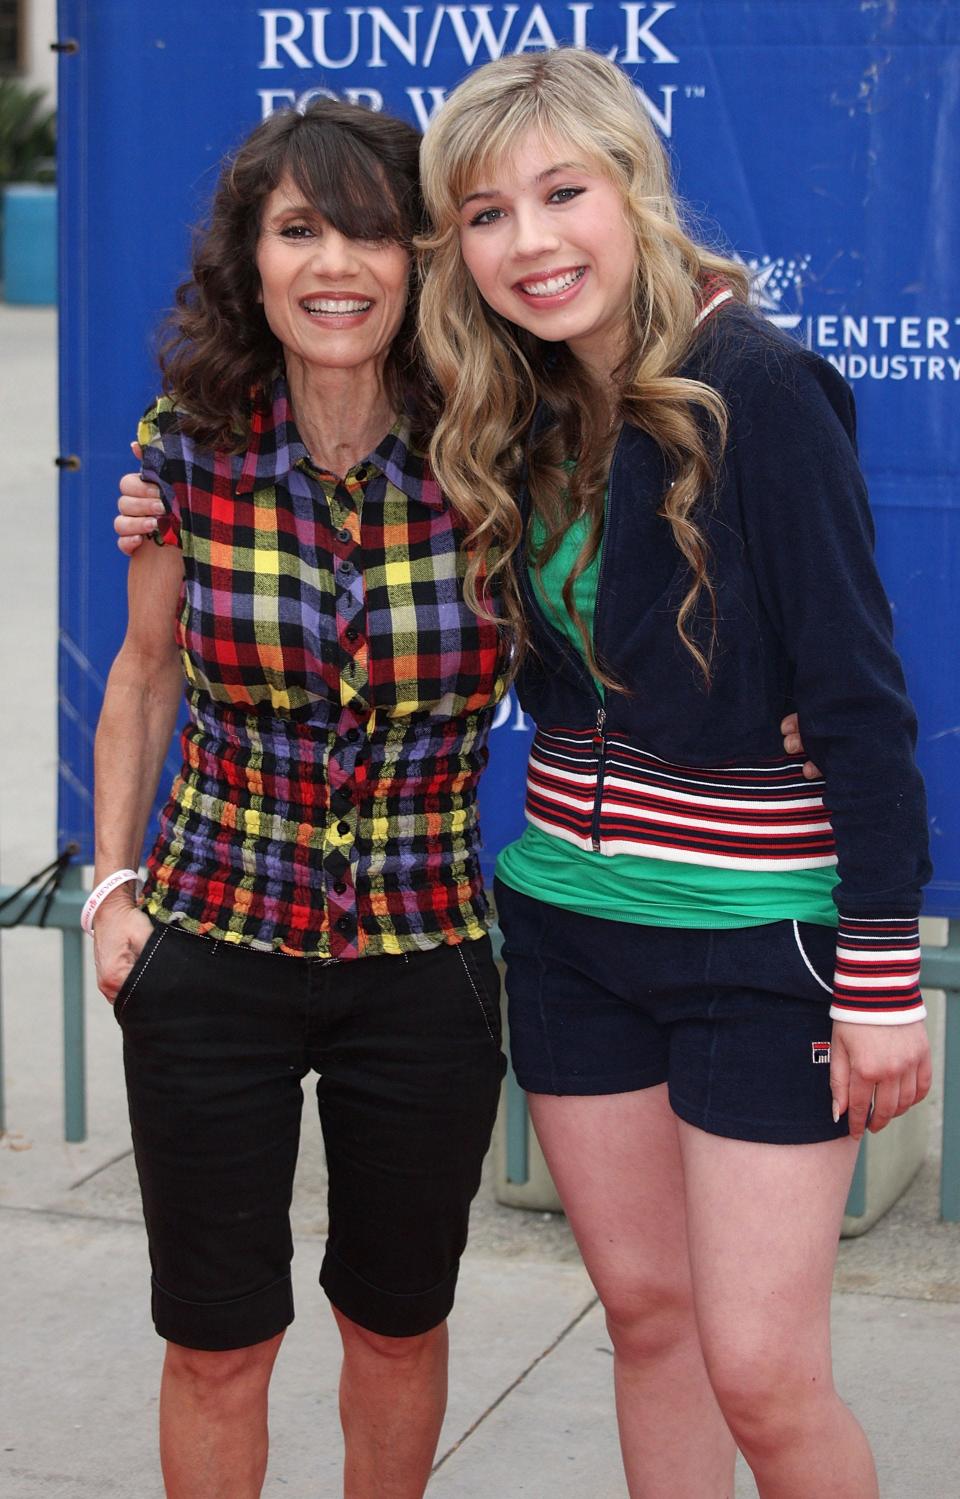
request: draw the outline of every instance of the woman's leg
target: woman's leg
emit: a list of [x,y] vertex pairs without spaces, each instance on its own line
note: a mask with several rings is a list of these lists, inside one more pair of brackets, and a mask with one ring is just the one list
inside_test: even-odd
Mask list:
[[452,1305],[469,1216],[495,1117],[504,1063],[499,1047],[499,979],[487,939],[397,957],[373,958],[324,970],[317,991],[323,1014],[314,1059],[328,1170],[329,1231],[320,1281],[333,1306],[345,1351],[339,1402],[345,1441],[345,1499],[420,1499],[432,1465],[446,1401],[447,1317]]
[[298,1145],[302,1101],[304,965],[167,930],[138,988],[121,1012],[130,1117],[150,1247],[153,1321],[167,1344],[161,1394],[161,1459],[169,1499],[252,1499],[260,1493],[267,1451],[267,1386],[284,1329],[293,1317],[290,1265],[292,1246],[288,1214]]
[[831,1285],[842,1215],[856,1157],[856,1143],[847,1137],[814,1144],[782,1145],[727,1139],[682,1122],[678,1123],[687,1197],[687,1222],[698,1324],[707,1367],[723,1413],[754,1473],[762,1499],[804,1499],[829,1492],[833,1499],[876,1499],[878,1482],[866,1437],[833,1388],[829,1324]]
[[345,1441],[344,1499],[421,1499],[430,1474],[446,1406],[448,1349],[447,1322],[423,1334],[409,1337],[385,1337],[364,1329],[334,1308],[344,1353],[340,1384],[340,1412]]
[[530,1109],[537,1133],[588,1270],[605,1307],[614,1353],[615,1391],[622,1452],[631,1499],[732,1499],[734,1446],[707,1378],[695,1319],[687,1249],[683,1180],[676,1119],[670,1109],[665,1084],[633,1092],[596,1096],[530,1095]]
[[259,1499],[267,1464],[267,1390],[283,1333],[251,1347],[221,1352],[196,1350],[168,1342],[160,1392],[160,1451],[167,1499]]

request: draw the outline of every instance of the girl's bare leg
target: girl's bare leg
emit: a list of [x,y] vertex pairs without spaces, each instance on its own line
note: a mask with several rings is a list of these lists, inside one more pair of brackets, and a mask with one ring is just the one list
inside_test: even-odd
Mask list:
[[695,1319],[687,1249],[682,1167],[676,1122],[663,1085],[637,1092],[591,1097],[529,1095],[532,1119],[586,1265],[604,1305],[613,1346],[617,1414],[630,1499],[732,1499],[735,1450],[706,1373]]
[[856,1142],[846,1139],[803,1145],[762,1144],[721,1138],[680,1122],[679,1133],[687,1198],[687,1224],[698,1324],[707,1367],[723,1413],[755,1476],[762,1499],[805,1499],[828,1492],[832,1499],[877,1499],[876,1469],[864,1433],[833,1387],[830,1342],[830,1294],[842,1215],[856,1157]]

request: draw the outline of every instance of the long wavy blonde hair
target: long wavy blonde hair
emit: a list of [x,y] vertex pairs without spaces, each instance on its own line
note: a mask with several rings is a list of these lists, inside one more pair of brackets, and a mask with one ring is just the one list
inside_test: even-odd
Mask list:
[[[677,374],[694,341],[705,285],[720,277],[740,303],[747,301],[747,279],[742,266],[694,242],[682,223],[664,150],[629,78],[606,59],[587,50],[563,49],[499,59],[480,68],[455,89],[428,127],[421,150],[421,180],[431,229],[417,242],[423,253],[420,336],[444,406],[431,443],[429,456],[438,480],[468,527],[467,599],[478,613],[492,617],[492,587],[502,591],[502,615],[520,660],[529,640],[511,560],[522,535],[516,492],[524,470],[545,537],[533,556],[538,569],[553,556],[573,518],[585,518],[586,536],[562,594],[594,674],[612,689],[622,686],[596,658],[587,628],[573,605],[573,584],[597,554],[602,539],[607,472],[618,427],[624,419],[650,433],[665,458],[662,510],[691,575],[678,611],[676,628],[708,684],[715,629],[715,596],[709,573],[707,544],[695,511],[711,492],[727,433],[727,412],[721,396],[706,384]],[[601,389],[563,344],[546,344],[499,315],[482,300],[460,252],[461,202],[513,154],[531,131],[567,150],[618,186],[637,247],[634,295],[626,314],[628,348],[613,377],[613,389]],[[556,418],[529,440],[534,411],[541,400]]]

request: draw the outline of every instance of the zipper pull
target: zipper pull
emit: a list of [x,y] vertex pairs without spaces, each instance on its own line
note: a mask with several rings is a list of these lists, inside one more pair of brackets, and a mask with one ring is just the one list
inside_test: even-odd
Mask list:
[[605,769],[605,749],[604,732],[606,717],[605,709],[602,705],[597,712],[593,739],[596,757],[596,788],[591,828],[591,841],[594,852],[599,853],[601,849],[600,829]]

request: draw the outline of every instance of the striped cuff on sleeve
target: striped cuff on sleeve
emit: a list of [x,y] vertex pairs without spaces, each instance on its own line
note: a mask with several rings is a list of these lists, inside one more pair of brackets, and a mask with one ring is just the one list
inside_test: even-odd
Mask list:
[[921,956],[918,918],[862,918],[840,916],[838,932],[833,1002],[830,1012],[831,1018],[846,1021],[892,1024],[908,1023],[925,1018],[926,1012],[919,986]]

